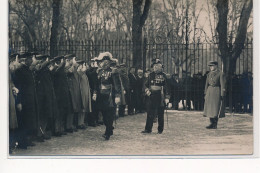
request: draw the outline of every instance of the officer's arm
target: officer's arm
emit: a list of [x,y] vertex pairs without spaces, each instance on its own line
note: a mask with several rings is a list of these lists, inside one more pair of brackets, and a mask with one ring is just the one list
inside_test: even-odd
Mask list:
[[170,99],[171,91],[171,87],[170,78],[166,76],[168,75],[164,74],[165,82],[165,89],[166,93],[165,94],[165,98]]
[[117,69],[112,69],[112,75],[113,83],[115,90],[116,97],[120,97],[121,93],[121,85],[119,77],[119,73],[118,73]]
[[207,75],[205,86],[204,94],[206,95],[207,90],[208,86],[208,77],[210,76]]

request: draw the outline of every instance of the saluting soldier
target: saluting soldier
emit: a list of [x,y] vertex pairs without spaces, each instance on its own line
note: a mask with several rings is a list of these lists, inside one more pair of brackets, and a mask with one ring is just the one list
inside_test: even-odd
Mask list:
[[17,56],[16,65],[16,69],[13,74],[13,80],[14,84],[19,91],[17,95],[20,101],[19,100],[20,105],[17,105],[18,110],[17,114],[20,114],[17,116],[18,120],[19,133],[20,137],[18,147],[20,148],[27,149],[27,146],[32,146],[36,145],[32,142],[33,137],[37,136],[40,129],[39,128],[39,123],[38,106],[37,101],[36,88],[34,76],[32,72],[29,68],[32,62],[31,55],[33,54],[29,53],[23,53],[25,54],[19,55],[19,59]]
[[[121,88],[120,83],[119,74],[116,69],[112,69],[110,66],[111,63],[116,61],[112,56],[112,54],[108,52],[104,52],[106,53],[100,53],[100,54],[97,59],[101,61],[100,65],[101,69],[99,69],[98,73],[98,77],[100,88],[99,96],[98,96],[100,100],[100,108],[103,116],[103,120],[106,127],[106,130],[104,135],[102,136],[106,139],[104,140],[109,140],[111,135],[113,135],[113,131],[114,127],[113,128],[114,112],[115,106],[120,103]],[[93,100],[96,100],[97,96],[98,95],[93,94]]]
[[164,129],[164,111],[167,104],[169,104],[168,107],[171,107],[171,103],[170,103],[169,102],[170,90],[168,84],[166,75],[163,71],[163,66],[160,60],[160,59],[157,58],[152,60],[152,64],[151,67],[153,68],[153,72],[150,73],[144,84],[144,89],[147,96],[148,96],[147,115],[145,130],[141,132],[144,133],[151,133],[152,131],[153,121],[155,116],[158,115],[158,134],[162,133]]
[[205,128],[209,129],[217,129],[218,119],[224,117],[225,115],[224,107],[223,99],[225,95],[225,77],[223,73],[217,68],[219,64],[215,61],[211,61],[209,64],[210,70],[209,75],[208,73],[207,78],[205,86],[205,100],[204,111],[203,115],[210,118],[210,125]]
[[54,89],[57,101],[58,109],[59,109],[59,113],[61,117],[61,121],[62,135],[66,135],[66,131],[71,131],[73,123],[73,113],[71,99],[69,91],[68,81],[67,76],[65,72],[65,65],[64,56],[58,56],[53,59],[54,66],[55,65],[56,66],[53,70],[54,74],[53,75],[53,81]]
[[[65,67],[65,71],[67,75],[69,88],[70,92],[71,100],[74,114],[73,121],[74,122],[72,128],[75,131],[79,131],[77,130],[78,122],[78,115],[81,109],[81,97],[79,81],[79,76],[77,72],[77,69],[78,65],[76,61],[76,56],[73,54],[68,54],[70,55],[65,55],[66,62]],[[73,132],[71,129],[67,131],[69,132]]]
[[88,76],[87,78],[86,72],[87,68],[88,68],[85,61],[81,60],[79,60],[76,62],[80,65],[79,66],[77,70],[77,71],[79,75],[79,81],[81,96],[81,103],[82,107],[80,113],[79,111],[78,122],[78,128],[81,129],[86,129],[85,119],[89,118],[87,117],[90,112],[92,112],[91,103],[91,95],[89,83]]

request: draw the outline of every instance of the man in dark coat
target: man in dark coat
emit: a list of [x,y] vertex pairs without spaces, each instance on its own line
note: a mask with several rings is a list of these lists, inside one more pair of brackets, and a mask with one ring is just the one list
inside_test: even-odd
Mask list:
[[137,79],[135,73],[135,68],[133,67],[132,66],[129,70],[128,76],[129,80],[129,84],[128,97],[128,115],[133,115],[135,114],[136,104],[137,97],[136,96],[136,85]]
[[100,88],[100,96],[99,94],[100,100],[100,108],[103,116],[103,120],[106,127],[106,130],[104,135],[102,136],[106,139],[104,140],[109,140],[111,135],[113,135],[113,131],[114,127],[113,126],[114,114],[114,110],[116,106],[117,103],[117,105],[120,103],[121,87],[119,76],[119,72],[114,69],[111,69],[110,65],[113,61],[117,61],[112,57],[112,54],[108,52],[104,52],[99,55],[98,60],[102,61],[100,65],[101,69],[98,72],[98,77]]
[[122,94],[124,97],[124,98],[121,102],[119,106],[119,110],[118,111],[119,117],[124,117],[125,115],[125,110],[127,102],[128,96],[127,98],[127,93],[129,90],[129,85],[128,72],[127,68],[125,64],[120,64],[119,68],[118,69],[119,75],[120,73],[120,77],[122,88]]
[[226,90],[225,87],[225,78],[223,73],[217,69],[217,67],[218,63],[216,61],[212,61],[209,63],[210,69],[210,71],[207,77],[206,83],[205,86],[205,100],[204,111],[203,115],[210,118],[210,120],[211,124],[205,128],[210,129],[216,129],[217,127],[218,119],[223,117],[225,116],[225,112],[224,107],[225,109],[224,102],[223,103]]
[[143,113],[144,111],[144,105],[145,107],[144,99],[144,95],[143,88],[144,82],[143,71],[140,67],[137,71],[136,80],[136,98],[137,96],[136,103],[136,113]]
[[170,91],[168,81],[165,73],[163,73],[162,69],[163,67],[160,60],[160,59],[155,58],[157,59],[153,59],[153,62],[151,66],[153,68],[153,72],[149,74],[149,75],[145,82],[144,87],[145,92],[148,97],[147,117],[146,122],[145,130],[141,132],[144,133],[151,133],[152,131],[153,121],[155,116],[158,115],[158,134],[162,133],[164,129],[164,111],[165,107],[169,102],[168,108],[169,107],[171,107],[171,103],[170,102],[169,104]]
[[99,103],[99,99],[98,94],[99,96],[98,82],[97,71],[98,67],[97,65],[96,58],[92,58],[94,59],[91,59],[91,64],[90,68],[86,71],[87,76],[89,80],[90,90],[92,97],[94,94],[98,97],[97,98],[94,102],[93,98],[91,101],[92,108],[92,112],[89,113],[88,120],[88,126],[97,127],[95,126],[99,125],[98,123],[99,117],[98,115],[100,111],[98,104]]
[[13,79],[14,85],[18,88],[19,92],[17,95],[17,99],[18,98],[20,103],[17,114],[18,125],[19,129],[18,130],[20,135],[18,147],[22,148],[27,149],[27,146],[33,146],[32,139],[40,134],[39,124],[38,105],[36,90],[35,80],[34,76],[32,72],[29,68],[32,62],[31,59],[31,54],[23,53],[25,54],[19,55],[19,65],[17,65],[17,68],[13,74]]
[[173,74],[170,80],[169,80],[171,88],[171,96],[169,102],[172,103],[173,107],[173,109],[178,110],[178,104],[180,100],[180,87],[178,74]]
[[[59,116],[57,104],[56,99],[51,73],[49,67],[50,63],[49,56],[47,55],[37,55],[33,56],[33,62],[31,66],[31,70],[35,72],[36,76],[36,87],[38,102],[39,111],[39,115],[40,129],[43,134],[42,137],[44,139],[50,139],[51,137],[51,133],[53,133],[53,135],[60,135],[61,131],[60,127],[56,126],[55,125],[55,121],[60,121],[56,119],[59,117]],[[34,62],[38,62],[36,61],[41,61],[40,66],[38,69]]]
[[72,129],[73,123],[73,116],[72,105],[69,90],[68,84],[68,80],[65,71],[65,64],[64,57],[62,56],[58,56],[53,59],[54,66],[56,67],[52,70],[53,72],[53,84],[57,102],[57,106],[59,111],[60,118],[61,134],[62,135],[66,135],[65,131],[69,131]]
[[78,65],[76,61],[76,56],[74,55],[66,55],[65,58],[66,60],[65,71],[67,75],[70,94],[72,100],[72,104],[74,115],[74,119],[73,117],[74,123],[74,128],[73,126],[74,131],[77,131],[78,121],[78,115],[82,107],[81,102],[81,97],[79,81],[79,76],[77,72],[77,69]]

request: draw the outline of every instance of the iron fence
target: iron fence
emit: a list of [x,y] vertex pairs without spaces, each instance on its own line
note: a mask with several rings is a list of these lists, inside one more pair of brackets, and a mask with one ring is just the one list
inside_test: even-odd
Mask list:
[[[214,43],[192,43],[186,44],[164,43],[157,44],[154,42],[149,44],[144,38],[144,42],[142,45],[142,49],[143,55],[141,55],[144,69],[149,69],[151,63],[151,59],[155,58],[160,58],[164,65],[164,71],[169,74],[177,74],[180,80],[180,86],[177,90],[180,95],[180,100],[191,100],[193,103],[193,109],[199,109],[195,107],[201,107],[204,103],[202,101],[196,106],[196,101],[201,99],[201,95],[203,95],[204,86],[203,83],[205,79],[205,75],[209,69],[208,68],[208,62],[213,60],[219,62],[217,63],[222,64],[219,54],[218,45]],[[89,62],[91,58],[98,56],[100,52],[108,51],[112,53],[113,57],[117,58],[120,63],[124,63],[130,68],[133,64],[133,54],[132,56],[133,44],[131,40],[101,40],[97,41],[87,40],[83,41],[71,41],[59,42],[57,48],[58,55],[63,55],[73,53],[80,59],[85,60]],[[229,105],[231,110],[238,111],[245,110],[245,107],[252,107],[252,82],[253,78],[248,74],[253,72],[253,44],[252,40],[247,40],[245,44],[242,52],[236,63],[236,71],[232,80],[236,81],[228,84],[229,89],[227,105]],[[50,42],[46,41],[36,41],[35,43],[21,42],[9,42],[9,54],[16,53],[22,50],[38,52],[42,54],[50,54]],[[243,87],[244,84],[240,81],[246,81],[247,88]],[[201,75],[203,79],[197,80],[197,79]],[[242,97],[237,98],[238,95]],[[246,97],[247,94],[250,98]]]

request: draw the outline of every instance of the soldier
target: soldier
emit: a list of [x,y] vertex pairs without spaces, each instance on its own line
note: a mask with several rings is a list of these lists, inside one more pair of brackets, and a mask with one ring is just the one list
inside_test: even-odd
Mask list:
[[[104,140],[109,140],[111,135],[113,135],[113,129],[114,129],[113,125],[113,121],[114,117],[113,118],[114,112],[115,104],[119,104],[120,100],[121,89],[120,84],[119,73],[114,69],[115,70],[111,70],[110,63],[116,60],[113,58],[111,53],[107,52],[103,53],[100,53],[100,54],[97,59],[101,61],[100,66],[101,68],[98,72],[98,77],[100,88],[100,93],[99,97],[100,101],[100,108],[103,116],[103,120],[106,127],[106,130],[104,135],[102,136],[106,139]],[[94,93],[93,97],[93,101],[97,99],[97,97]]]
[[136,82],[136,95],[138,99],[136,99],[136,113],[144,113],[144,103],[143,86],[144,82],[143,71],[140,67],[137,71]]
[[[18,100],[16,99],[19,92],[19,89],[16,88],[13,82],[13,80],[12,76],[16,69],[17,69],[16,64],[19,63],[18,60],[18,55],[16,54],[12,55],[11,54],[9,61],[10,65],[9,66],[9,104],[9,153],[11,154],[13,149],[15,148],[17,140],[16,134],[17,134],[18,125],[17,116],[16,110],[16,106],[20,104]],[[18,109],[19,107],[19,106],[17,107]],[[16,57],[17,55],[17,59]],[[21,106],[20,107],[21,109]]]
[[118,69],[120,76],[121,83],[122,87],[121,92],[122,90],[122,95],[121,100],[122,100],[119,106],[119,110],[118,111],[119,117],[123,117],[125,116],[125,112],[127,96],[127,92],[129,89],[129,84],[128,73],[127,68],[125,64],[120,64],[119,68]]
[[85,62],[81,60],[80,60],[76,62],[80,65],[79,66],[77,70],[77,71],[79,75],[79,80],[81,95],[82,108],[79,114],[78,119],[78,128],[81,129],[86,129],[85,118],[87,119],[89,117],[87,117],[90,112],[92,112],[91,103],[91,95],[89,83],[88,76],[87,78],[86,72],[87,68],[88,68]]
[[33,146],[36,144],[32,143],[33,137],[37,136],[39,133],[39,119],[37,106],[38,106],[37,100],[35,80],[32,72],[29,68],[32,62],[31,59],[31,53],[25,53],[21,55],[19,55],[19,60],[18,57],[15,64],[16,68],[16,69],[13,74],[13,81],[19,92],[17,95],[17,99],[19,99],[19,105],[17,105],[18,110],[17,112],[18,116],[17,117],[18,121],[19,141],[18,147],[23,149],[27,149],[28,146]]
[[[89,82],[91,95],[92,97],[95,94],[99,99],[98,94],[99,96],[98,90],[99,92],[98,85],[97,71],[98,67],[96,59],[97,59],[96,57],[92,59],[91,60],[90,68],[88,69],[87,69],[86,73],[89,80]],[[92,98],[91,102],[92,108],[92,112],[90,112],[87,120],[88,126],[96,127],[96,126],[100,124],[98,124],[99,116],[98,118],[99,108],[98,104],[99,100],[97,98],[95,102]]]
[[151,66],[153,68],[153,72],[149,75],[144,84],[144,88],[145,92],[148,97],[147,116],[145,130],[141,132],[144,133],[150,133],[152,132],[153,120],[156,114],[158,115],[158,134],[162,133],[164,129],[164,110],[166,105],[169,103],[169,106],[168,104],[169,109],[171,106],[171,102],[170,104],[169,102],[169,98],[170,92],[169,87],[167,83],[167,78],[165,73],[163,73],[163,66],[161,63],[160,59],[155,59],[151,60],[153,62]]
[[60,128],[59,130],[55,129],[54,121],[55,121],[58,116],[59,116],[57,111],[58,111],[55,93],[54,91],[52,79],[49,67],[50,63],[48,55],[34,55],[32,58],[32,64],[30,68],[35,74],[36,83],[36,87],[38,102],[39,114],[40,130],[42,134],[42,139],[46,139],[47,140],[51,138],[51,132],[53,132],[55,136],[56,134],[54,133],[60,133]]
[[218,62],[214,61],[210,61],[212,62],[209,62],[210,71],[207,77],[206,83],[205,86],[205,100],[204,111],[203,115],[210,118],[210,119],[211,124],[205,128],[209,129],[215,129],[217,128],[218,118],[221,118],[225,116],[224,106],[223,99],[225,95],[225,78],[223,73],[217,69]]
[[178,104],[180,100],[180,88],[179,88],[180,86],[178,74],[173,74],[170,80],[171,92],[171,96],[169,102],[173,104],[173,108],[176,110],[178,110]]
[[65,65],[64,56],[58,56],[54,58],[53,62],[55,65],[56,66],[53,71],[54,71],[53,78],[53,84],[58,106],[59,112],[61,117],[61,121],[62,135],[66,135],[66,131],[70,131],[71,128],[72,130],[73,120],[73,116],[72,105],[69,91],[68,80],[65,71]]
[[133,115],[135,114],[136,102],[136,85],[137,79],[135,73],[135,68],[133,67],[132,66],[129,70],[128,76],[129,80],[129,84],[128,99],[128,115]]
[[74,112],[73,123],[74,121],[72,128],[74,130],[68,130],[68,132],[79,131],[77,130],[78,122],[78,115],[81,110],[81,97],[79,81],[79,76],[77,72],[77,69],[78,65],[76,61],[76,56],[73,54],[68,54],[70,55],[65,55],[66,62],[65,67],[65,71],[67,75],[69,88],[70,92],[71,99],[73,111]]

